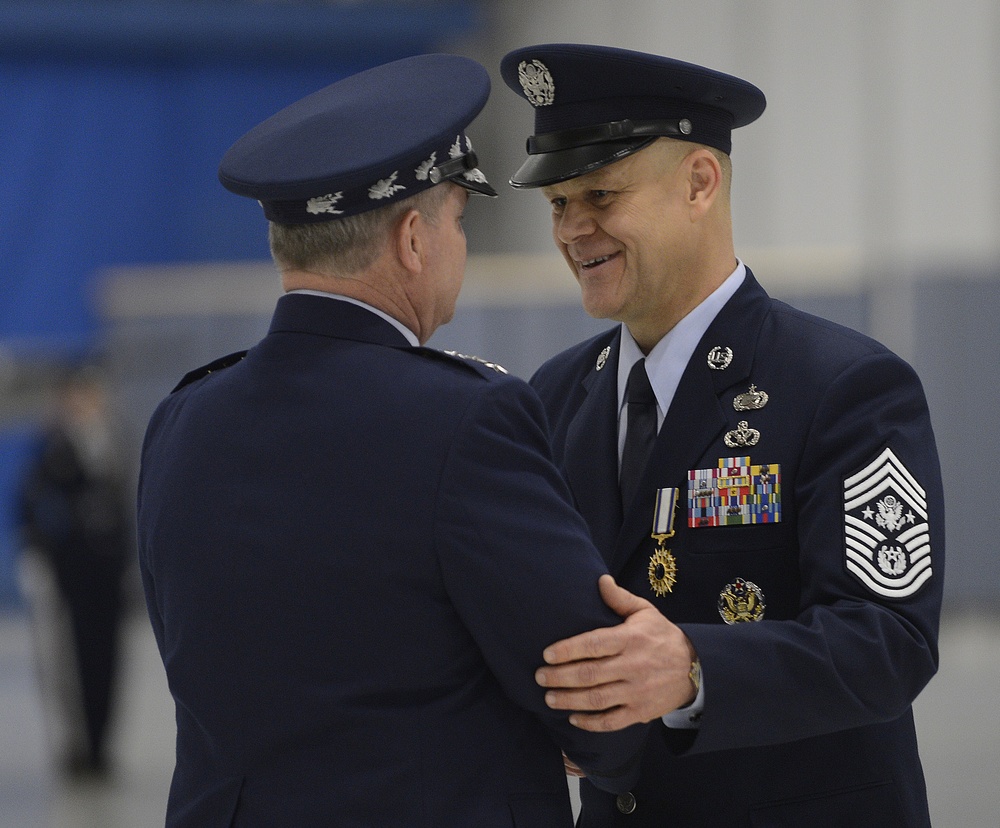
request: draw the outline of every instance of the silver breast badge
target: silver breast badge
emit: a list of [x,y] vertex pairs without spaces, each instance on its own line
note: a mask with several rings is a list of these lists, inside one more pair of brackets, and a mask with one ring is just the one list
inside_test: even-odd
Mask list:
[[760,431],[750,428],[747,421],[740,421],[736,429],[730,431],[725,434],[724,439],[725,445],[730,448],[744,447],[750,447],[756,445],[760,438]]
[[759,390],[752,383],[748,391],[735,397],[733,401],[734,409],[740,411],[758,410],[764,408],[769,399],[769,395],[765,392]]

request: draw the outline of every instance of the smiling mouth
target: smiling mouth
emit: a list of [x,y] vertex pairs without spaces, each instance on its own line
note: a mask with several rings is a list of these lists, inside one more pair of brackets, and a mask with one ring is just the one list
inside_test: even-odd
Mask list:
[[581,261],[578,263],[582,270],[587,270],[596,267],[608,261],[617,254],[608,255],[588,260]]

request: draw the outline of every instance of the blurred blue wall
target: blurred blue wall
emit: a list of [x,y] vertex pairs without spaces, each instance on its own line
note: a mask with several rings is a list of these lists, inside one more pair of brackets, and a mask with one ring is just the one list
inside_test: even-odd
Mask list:
[[[477,27],[473,0],[334,3],[157,0],[153,2],[6,2],[0,6],[0,113],[0,346],[16,356],[40,351],[76,354],[95,345],[99,324],[91,295],[96,273],[109,266],[125,263],[259,259],[268,257],[257,204],[228,194],[215,179],[218,161],[230,144],[251,126],[292,101],[362,68],[411,54],[431,51]],[[0,600],[13,598],[10,499],[31,435],[30,423],[0,423]]]

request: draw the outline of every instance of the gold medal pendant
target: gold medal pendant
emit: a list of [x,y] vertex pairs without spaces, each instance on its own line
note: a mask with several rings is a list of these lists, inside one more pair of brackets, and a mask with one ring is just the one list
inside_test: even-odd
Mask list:
[[676,560],[665,544],[666,540],[674,536],[674,515],[679,492],[678,488],[666,488],[658,490],[651,537],[657,542],[657,547],[650,560],[648,568],[648,577],[651,588],[657,597],[664,597],[671,592],[677,580],[677,569]]
[[676,576],[677,570],[676,561],[670,550],[666,549],[661,543],[651,557],[648,569],[649,582],[655,595],[659,597],[665,597],[672,589],[676,582]]

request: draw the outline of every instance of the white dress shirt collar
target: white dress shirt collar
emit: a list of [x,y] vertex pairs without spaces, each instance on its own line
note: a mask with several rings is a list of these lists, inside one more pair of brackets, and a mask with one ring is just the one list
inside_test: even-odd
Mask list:
[[[745,264],[738,260],[736,269],[718,288],[682,319],[657,343],[646,357],[646,368],[658,405],[658,426],[663,419],[671,403],[682,375],[692,357],[694,350],[717,315],[744,281],[746,274]],[[632,365],[644,355],[623,323],[618,365],[618,406],[621,413],[624,403],[625,386]]]

